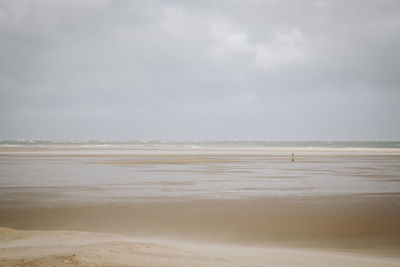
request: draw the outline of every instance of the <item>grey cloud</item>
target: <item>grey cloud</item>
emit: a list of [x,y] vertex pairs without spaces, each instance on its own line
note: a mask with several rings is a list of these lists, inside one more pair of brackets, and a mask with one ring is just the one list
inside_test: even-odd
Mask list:
[[88,138],[133,139],[138,138],[179,139],[325,139],[400,139],[399,104],[399,54],[397,50],[400,45],[400,4],[396,1],[159,1],[3,1],[0,5],[0,138]]

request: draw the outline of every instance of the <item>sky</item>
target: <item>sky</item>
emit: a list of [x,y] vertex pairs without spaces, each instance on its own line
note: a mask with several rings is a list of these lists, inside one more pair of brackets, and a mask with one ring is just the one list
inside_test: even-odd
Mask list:
[[147,1],[109,0],[34,0],[0,0],[0,139],[97,139],[120,140],[143,139],[204,140],[400,140],[400,1],[378,0],[319,0],[313,1],[257,0]]

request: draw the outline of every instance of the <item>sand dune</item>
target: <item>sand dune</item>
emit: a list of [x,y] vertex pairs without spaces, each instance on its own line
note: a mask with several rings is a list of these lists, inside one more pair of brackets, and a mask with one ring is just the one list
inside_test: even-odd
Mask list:
[[342,253],[331,253],[312,250],[294,250],[278,248],[263,248],[239,246],[203,246],[190,244],[169,242],[169,246],[162,242],[146,241],[135,241],[119,235],[66,231],[20,231],[7,228],[0,228],[0,266],[354,266],[361,266],[365,267],[372,266],[399,266],[400,262],[396,259],[367,256],[358,256]]

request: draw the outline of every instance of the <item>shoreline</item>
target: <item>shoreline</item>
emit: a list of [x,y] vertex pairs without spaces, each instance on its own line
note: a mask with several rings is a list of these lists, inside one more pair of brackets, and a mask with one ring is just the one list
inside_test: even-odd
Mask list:
[[285,146],[279,147],[280,146],[235,147],[231,146],[221,147],[203,146],[205,147],[195,146],[148,146],[126,145],[34,145],[0,145],[0,156],[4,156],[21,155],[25,156],[34,155],[53,156],[57,155],[62,156],[118,156],[153,155],[204,155],[202,156],[211,155],[229,154],[238,155],[274,155],[282,153],[288,153],[295,152],[299,153],[334,154],[348,153],[353,154],[400,154],[400,148],[374,147],[307,147],[299,146],[289,147]]

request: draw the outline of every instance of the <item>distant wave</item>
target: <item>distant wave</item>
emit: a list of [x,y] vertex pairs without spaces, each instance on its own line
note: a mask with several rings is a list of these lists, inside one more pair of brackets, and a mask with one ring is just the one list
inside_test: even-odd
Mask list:
[[344,148],[350,147],[353,148],[400,148],[400,141],[264,141],[228,140],[224,141],[204,140],[187,140],[183,141],[169,140],[46,140],[24,139],[12,139],[8,140],[0,140],[0,145],[5,146],[49,146],[53,145],[64,146],[74,145],[91,146],[101,146],[105,147],[110,146],[127,146],[162,147],[168,146],[175,147],[247,147],[321,147]]

